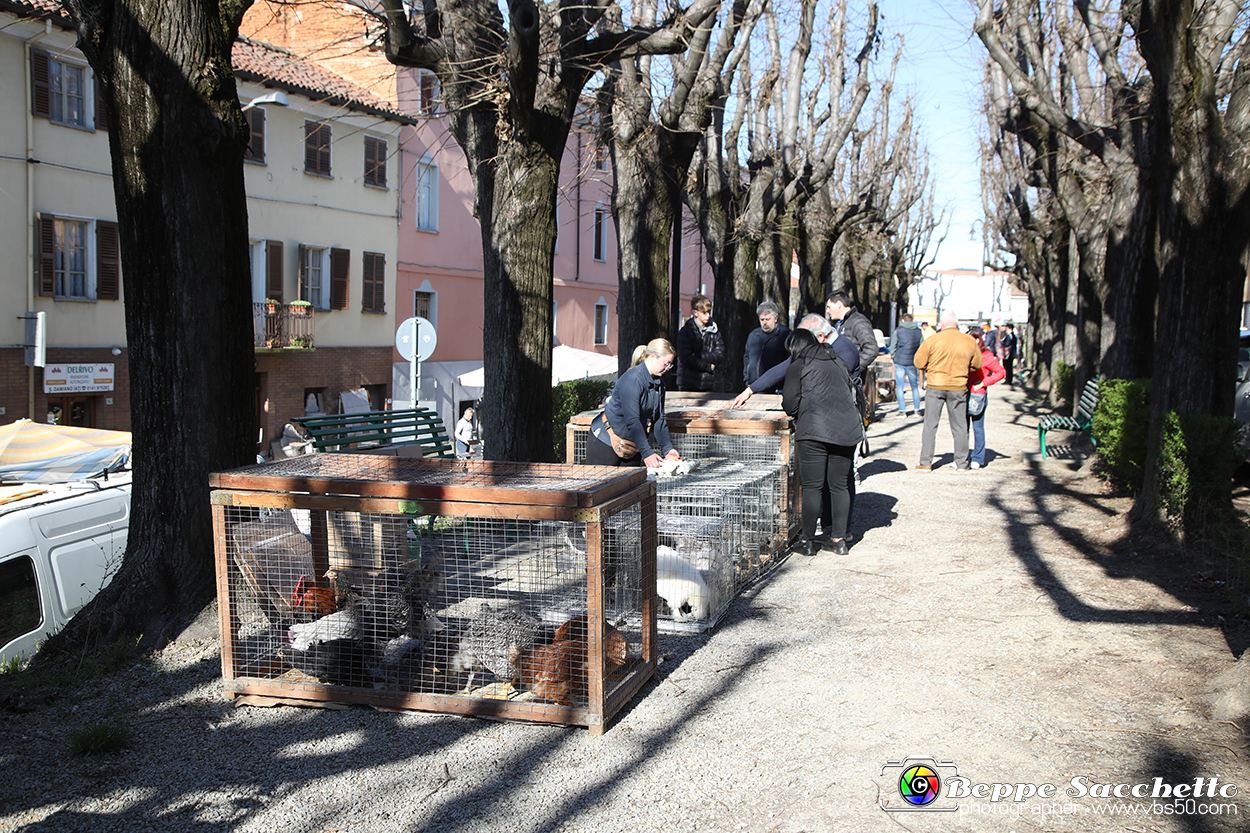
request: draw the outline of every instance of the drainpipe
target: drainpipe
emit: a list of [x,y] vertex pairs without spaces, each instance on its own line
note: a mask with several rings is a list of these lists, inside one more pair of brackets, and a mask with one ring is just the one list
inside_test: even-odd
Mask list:
[[[24,40],[25,114],[26,148],[26,223],[27,227],[26,246],[26,289],[27,301],[26,310],[34,310],[34,274],[35,258],[34,245],[35,229],[34,206],[34,166],[37,162],[34,157],[33,136],[33,101],[31,61],[31,46],[52,33],[52,22],[50,18],[45,20],[45,30]],[[36,369],[33,365],[28,368],[28,418],[35,422]]]
[[577,141],[576,148],[575,191],[576,195],[575,200],[575,266],[574,281],[580,280],[581,251],[581,210],[582,206],[581,187],[583,174],[582,167],[582,133],[580,129],[575,130]]

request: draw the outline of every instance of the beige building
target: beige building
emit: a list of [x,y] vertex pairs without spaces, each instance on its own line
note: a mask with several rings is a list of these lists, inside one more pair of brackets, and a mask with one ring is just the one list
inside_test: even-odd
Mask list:
[[[266,450],[290,418],[317,409],[333,412],[343,391],[357,390],[378,408],[390,397],[399,205],[399,129],[412,121],[360,86],[283,50],[241,38],[234,52],[240,97],[253,132],[245,166],[250,233],[259,450]],[[130,426],[124,314],[125,279],[121,273],[107,132],[95,99],[96,82],[85,58],[73,47],[77,36],[56,5],[46,0],[6,1],[0,7],[0,217],[0,240],[7,255],[0,264],[0,308],[13,311],[0,324],[0,424],[22,418],[125,430]],[[29,366],[26,312],[41,313],[46,345],[46,366]]]

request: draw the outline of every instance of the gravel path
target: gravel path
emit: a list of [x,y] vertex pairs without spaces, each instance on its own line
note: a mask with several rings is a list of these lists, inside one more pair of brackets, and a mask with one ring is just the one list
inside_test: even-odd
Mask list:
[[[1060,459],[1035,468],[1024,455],[1036,447],[1034,405],[1022,393],[994,390],[988,411],[989,465],[981,472],[955,473],[948,426],[939,427],[937,471],[917,473],[921,422],[889,416],[874,424],[854,523],[859,539],[848,556],[791,557],[742,594],[713,633],[697,636],[662,635],[660,673],[613,722],[607,734],[434,715],[231,705],[222,697],[213,611],[160,656],[51,709],[24,715],[0,714],[0,830],[56,831],[457,831],[879,831],[883,830],[1234,831],[1250,826],[1250,773],[1242,728],[1210,719],[1205,687],[1245,646],[1247,630],[1218,626],[1222,597],[1190,569],[1167,569],[1156,555],[1120,552],[1109,546],[1121,530],[1125,500],[1106,496],[1098,481]],[[1055,798],[1022,801],[965,798],[956,812],[885,813],[879,801],[900,805],[896,760],[933,755],[948,781],[955,768],[971,784],[1056,784]],[[1069,797],[1064,792],[1077,776],[1092,784],[1174,784],[1214,777],[1239,788],[1235,796],[1201,799],[1202,808],[1145,799]],[[72,727],[119,714],[135,729],[134,747],[118,755],[84,759],[69,753],[65,737]],[[1110,812],[1151,814],[1109,818]]]

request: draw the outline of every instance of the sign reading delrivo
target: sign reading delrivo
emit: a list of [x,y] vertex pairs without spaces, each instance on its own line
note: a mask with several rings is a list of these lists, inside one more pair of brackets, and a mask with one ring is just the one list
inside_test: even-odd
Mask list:
[[48,394],[93,392],[110,391],[114,390],[115,364],[61,364],[49,365],[44,368],[43,383],[43,391]]

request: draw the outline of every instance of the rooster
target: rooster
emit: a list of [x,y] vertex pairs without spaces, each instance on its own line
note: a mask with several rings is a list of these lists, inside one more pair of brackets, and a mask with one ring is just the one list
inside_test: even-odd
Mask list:
[[309,619],[318,619],[333,613],[337,608],[335,593],[332,589],[320,586],[308,580],[306,575],[301,574],[292,593],[292,608],[300,618]]

